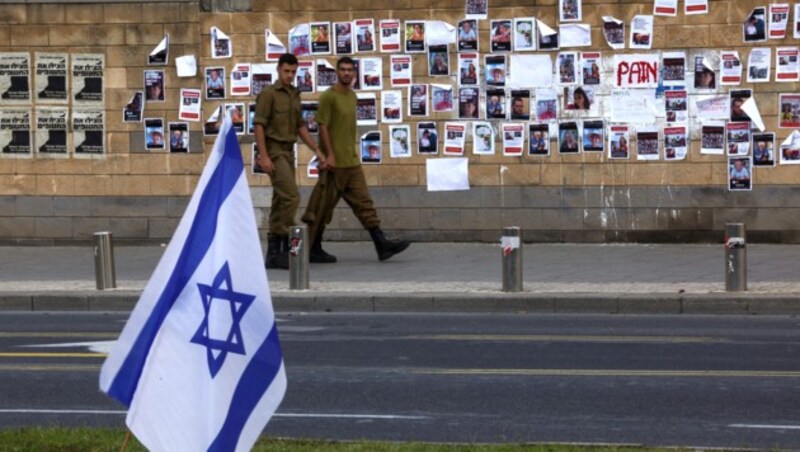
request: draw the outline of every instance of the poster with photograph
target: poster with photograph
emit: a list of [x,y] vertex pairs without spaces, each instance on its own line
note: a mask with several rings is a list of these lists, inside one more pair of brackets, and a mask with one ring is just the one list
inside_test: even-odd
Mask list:
[[753,182],[752,165],[752,159],[749,157],[728,157],[728,178],[729,182],[728,187],[729,191],[751,191]]
[[795,130],[782,142],[779,148],[780,156],[780,165],[788,164],[795,165],[800,163],[800,132]]
[[32,129],[32,111],[28,108],[17,107],[0,109],[0,154],[4,157],[31,157],[33,154],[33,149],[31,137]]
[[357,97],[357,126],[373,125],[377,125],[377,101],[375,93],[356,93]]
[[686,123],[688,120],[688,94],[686,90],[670,90],[665,92],[665,101],[666,121],[669,123]]
[[484,61],[486,84],[487,86],[504,87],[506,83],[506,55],[484,55]]
[[212,111],[208,119],[205,120],[203,127],[203,136],[214,136],[218,135],[223,119],[223,107],[224,106],[220,105]]
[[603,152],[605,143],[604,130],[605,132],[605,122],[600,118],[599,120],[587,120],[583,122],[583,152]]
[[665,86],[684,85],[686,84],[686,52],[664,52],[662,55],[662,79]]
[[241,63],[234,65],[231,71],[231,96],[251,96],[251,65],[248,63]]
[[678,126],[670,126],[664,128],[664,142],[665,146],[664,153],[664,159],[668,161],[685,160],[687,153],[687,145],[688,141],[687,134],[687,127],[683,125]]
[[448,112],[454,111],[454,95],[453,86],[448,84],[430,84],[431,92],[431,96],[433,109],[433,113]]
[[103,109],[87,109],[73,108],[72,113],[72,121],[71,126],[72,130],[74,155],[75,157],[105,155],[105,130],[104,115],[105,113]]
[[212,57],[214,59],[230,58],[232,55],[232,43],[230,37],[215,26],[212,26],[210,30],[210,35],[211,41],[210,45]]
[[528,128],[529,143],[528,150],[528,155],[533,156],[550,156],[550,140],[549,125],[541,123],[529,123]]
[[316,120],[319,106],[319,101],[303,101],[301,104],[301,116],[304,124],[310,134],[319,134],[319,125]]
[[[247,105],[246,128],[245,133],[248,135],[254,135],[254,122],[256,107],[256,103],[250,103]],[[301,105],[301,116],[303,115],[302,104]],[[302,117],[305,124],[306,117]]]
[[555,90],[549,89],[537,89],[535,92],[535,104],[536,120],[541,122],[548,121],[555,121],[558,117],[558,102]]
[[486,109],[485,114],[486,119],[506,119],[506,104],[505,89],[499,88],[501,89],[486,89],[486,100],[485,105]]
[[479,111],[480,89],[477,87],[459,87],[459,119],[479,119]]
[[776,81],[781,82],[793,82],[800,81],[800,64],[798,61],[798,56],[799,52],[797,47],[780,47],[776,49]]
[[779,128],[792,128],[790,129],[800,128],[800,94],[779,94],[779,104],[780,108],[779,113]]
[[653,16],[668,16],[673,17],[677,16],[678,4],[678,0],[655,0],[654,5]]
[[390,150],[390,158],[410,158],[412,155],[411,142],[410,125],[391,125],[389,128]]
[[415,20],[407,20],[405,23],[405,45],[406,53],[424,53],[426,50],[425,28],[426,26],[425,21]]
[[377,57],[372,57],[370,58],[362,58],[360,62],[360,72],[361,77],[360,81],[362,90],[379,90],[383,89],[383,78],[382,80],[383,71],[382,66],[383,58]]
[[631,31],[629,47],[632,49],[652,49],[653,27],[653,16],[649,15],[635,15],[631,23]]
[[721,64],[720,73],[721,85],[725,86],[740,85],[742,81],[742,66],[738,51],[726,51],[724,50],[720,52]]
[[601,84],[602,62],[602,54],[599,52],[581,52],[581,84],[592,86],[596,86]]
[[411,86],[413,74],[412,63],[412,57],[407,55],[390,55],[390,79],[392,88]]
[[684,0],[684,15],[689,15],[708,14],[709,10],[708,0]]
[[187,122],[168,122],[169,142],[169,151],[172,153],[186,153],[190,152],[190,141],[189,126]]
[[209,67],[205,69],[205,99],[224,99],[226,90],[225,85],[225,67]]
[[582,20],[582,0],[559,0],[559,18],[560,22],[578,22]]
[[480,58],[478,53],[459,53],[458,57],[459,79],[459,85],[463,86],[476,85],[480,84],[479,70],[480,66]]
[[143,117],[144,107],[144,91],[136,91],[130,100],[123,109],[123,122],[141,122]]
[[589,86],[585,87],[581,87],[569,87],[564,89],[564,106],[565,110],[569,110],[587,112],[592,109],[592,107],[595,103],[594,88]]
[[794,39],[800,39],[800,3],[795,3],[794,8],[793,32]]
[[148,65],[167,65],[169,58],[169,34],[166,34],[164,38],[160,42],[148,55]]
[[201,90],[197,89],[181,88],[180,93],[179,115],[178,118],[182,121],[190,121],[199,122],[201,118],[202,106]]
[[469,19],[486,19],[488,16],[488,6],[489,0],[466,0],[465,7],[465,16]]
[[316,79],[315,74],[315,61],[298,61],[297,70],[295,77],[295,85],[298,91],[302,93],[311,93],[315,92],[315,83]]
[[251,95],[257,97],[263,89],[275,82],[277,79],[277,64],[273,63],[266,63],[262,64],[251,64]]
[[479,51],[478,29],[477,20],[473,19],[466,19],[459,22],[458,23],[457,48],[458,52],[468,51],[472,51],[476,52]]
[[379,21],[380,37],[380,51],[383,53],[397,52],[401,50],[401,21],[394,19],[385,19]]
[[382,146],[381,131],[370,131],[361,136],[360,141],[361,163],[366,164],[380,164],[382,160]]
[[381,91],[381,108],[382,114],[381,121],[385,123],[400,123],[403,121],[402,108],[402,92],[398,90],[393,90],[389,91]]
[[744,111],[743,106],[747,99],[752,98],[752,90],[748,89],[742,89],[740,90],[732,90],[729,92],[730,102],[730,115],[729,119],[732,121],[750,121],[749,115]]
[[538,49],[547,51],[552,50],[558,50],[560,45],[559,32],[555,29],[546,24],[540,20],[537,19],[536,29],[538,40]]
[[277,62],[282,54],[287,53],[286,47],[277,36],[268,29],[265,29],[264,39],[265,47],[265,61],[270,62]]
[[769,6],[768,35],[769,39],[781,39],[785,38],[789,19],[790,7],[789,3],[771,3]]
[[35,145],[38,156],[43,157],[67,157],[69,152],[67,136],[68,132],[68,107],[36,107]]
[[709,90],[717,88],[716,79],[716,73],[706,58],[701,56],[696,56],[694,64],[695,75],[694,80],[694,88],[700,90]]
[[512,21],[508,19],[501,19],[499,20],[492,20],[490,23],[490,46],[491,52],[507,52],[512,50],[512,42],[511,37]]
[[473,148],[473,155],[495,155],[495,134],[491,124],[487,122],[475,121],[472,124]]
[[531,51],[536,50],[537,37],[536,32],[536,19],[532,17],[526,17],[522,18],[513,18],[513,47],[514,51]]
[[766,7],[755,7],[752,11],[743,24],[743,38],[744,42],[763,42],[767,40],[766,27]]
[[244,135],[246,127],[245,103],[232,103],[230,104],[224,104],[223,110],[224,114],[230,114],[232,122],[232,127],[235,131],[237,135]]
[[770,81],[771,63],[771,48],[767,47],[768,48],[753,48],[751,49],[748,61],[747,80],[748,83],[765,83]]
[[775,152],[775,133],[754,133],[752,136],[753,160],[753,165],[757,167],[759,166],[766,167],[774,167],[776,163]]
[[[78,106],[102,106],[104,103],[104,88],[105,54],[71,54],[71,60],[72,104]],[[4,79],[2,72],[3,63],[2,60],[2,54],[0,54],[0,89],[3,93],[7,92],[1,83]],[[11,87],[14,88],[15,78],[11,76]],[[22,79],[19,79],[19,83],[22,83]]]
[[649,127],[644,127],[636,131],[637,143],[637,160],[659,160],[659,136],[657,128]]
[[558,145],[560,154],[571,154],[580,153],[580,144],[578,123],[573,121],[567,121],[563,122],[560,122],[558,126]]
[[[54,104],[65,104],[68,102],[67,86],[67,78],[68,70],[67,65],[68,57],[68,53],[45,53],[35,52],[35,97],[38,102]],[[0,92],[6,92],[1,87]]]
[[466,133],[466,123],[460,122],[446,122],[444,125],[444,144],[443,155],[460,156],[464,156],[464,148]]
[[349,55],[353,53],[353,42],[354,38],[353,29],[353,22],[348,21],[346,22],[334,22],[333,24],[335,48],[335,54],[340,55]]
[[723,155],[725,151],[724,145],[725,133],[725,121],[705,121],[701,128],[701,154],[710,155]]
[[331,53],[331,43],[330,22],[313,22],[309,24],[310,26],[310,33],[311,53],[312,55],[329,54]]
[[515,120],[526,121],[530,120],[530,90],[510,90],[510,119]]
[[429,76],[450,76],[450,62],[449,58],[448,45],[428,45],[428,60]]
[[419,155],[438,155],[438,138],[437,123],[433,122],[419,122],[417,125],[417,150]]
[[412,84],[408,89],[408,115],[411,117],[428,117],[428,84]]
[[352,58],[353,64],[353,78],[351,82],[351,86],[354,91],[358,91],[361,90],[361,58]]
[[310,26],[307,23],[299,24],[288,30],[289,44],[289,52],[298,57],[307,56],[311,54],[310,37]]
[[578,60],[578,52],[562,52],[558,54],[557,63],[559,78],[559,83],[562,85],[574,85],[578,84],[578,72],[577,68]]
[[629,146],[630,138],[630,133],[628,125],[612,125],[609,129],[608,143],[609,151],[609,159],[630,159],[630,150]]
[[338,78],[335,66],[326,59],[317,59],[316,62],[317,84],[317,91],[321,93],[334,86],[338,83]]
[[368,53],[375,52],[376,48],[374,35],[375,35],[374,19],[359,19],[354,21],[356,36],[356,50],[360,53]]
[[503,147],[503,155],[506,156],[515,157],[522,156],[525,145],[525,133],[526,125],[522,123],[503,123],[501,128]]
[[144,70],[144,89],[146,102],[151,103],[159,103],[165,101],[165,75],[163,70]]
[[622,21],[611,16],[603,16],[603,35],[608,45],[613,49],[620,50],[625,48],[625,23]]

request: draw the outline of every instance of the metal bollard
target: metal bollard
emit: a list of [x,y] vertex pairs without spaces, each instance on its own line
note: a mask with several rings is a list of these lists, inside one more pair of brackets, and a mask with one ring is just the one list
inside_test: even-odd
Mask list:
[[113,249],[112,233],[108,231],[94,233],[95,240],[94,253],[96,280],[96,286],[97,290],[102,290],[116,288],[115,263]]
[[746,251],[745,228],[744,224],[740,223],[730,223],[725,225],[725,285],[726,291],[747,291],[747,264]]
[[305,290],[309,289],[309,252],[307,236],[307,226],[292,226],[290,231],[289,244],[289,272],[290,290]]
[[523,288],[522,247],[521,249],[521,229],[518,227],[504,227],[502,233],[501,243],[502,251],[502,283],[504,292],[521,292]]

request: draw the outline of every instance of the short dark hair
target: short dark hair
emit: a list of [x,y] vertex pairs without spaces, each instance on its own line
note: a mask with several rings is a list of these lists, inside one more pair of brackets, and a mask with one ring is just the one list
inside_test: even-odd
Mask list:
[[355,64],[352,58],[351,58],[347,56],[343,56],[337,60],[336,67],[338,69],[344,64],[348,64],[354,66]]
[[289,53],[283,53],[279,58],[278,62],[278,66],[285,65],[283,64],[293,65],[297,65],[298,63],[297,57],[293,54]]

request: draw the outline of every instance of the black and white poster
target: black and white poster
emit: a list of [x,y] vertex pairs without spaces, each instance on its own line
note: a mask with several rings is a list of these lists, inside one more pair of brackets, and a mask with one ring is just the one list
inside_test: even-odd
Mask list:
[[105,59],[104,54],[73,54],[71,60],[72,101],[74,105],[89,106],[99,106],[104,104],[104,81]]
[[68,103],[67,84],[68,66],[67,68],[68,53],[37,53],[35,55],[35,99],[40,103],[64,104]]
[[29,104],[31,100],[30,89],[30,57],[29,53],[0,53],[0,105]]
[[76,157],[84,156],[105,155],[105,148],[104,109],[72,109],[72,124],[74,151]]
[[30,109],[16,108],[5,108],[0,110],[0,155],[5,156],[29,157],[32,156],[31,134],[31,123],[32,117]]
[[36,151],[39,156],[57,156],[64,157],[68,156],[68,143],[67,139],[68,123],[68,107],[42,107],[35,110],[36,115],[35,141]]

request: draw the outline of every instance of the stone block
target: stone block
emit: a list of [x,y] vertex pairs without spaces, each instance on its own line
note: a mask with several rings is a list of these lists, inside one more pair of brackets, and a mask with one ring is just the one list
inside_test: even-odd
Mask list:
[[[104,12],[104,22],[109,23],[116,23],[120,24],[129,23],[142,23],[142,4],[138,3],[110,3],[105,5]],[[170,4],[158,5],[167,12]],[[162,15],[161,18],[174,18],[180,16],[168,15]],[[149,19],[147,22],[151,22]]]
[[32,297],[33,311],[84,311],[88,310],[89,306],[88,300],[90,296],[86,295],[65,293],[63,294],[56,294],[36,295]]
[[17,196],[0,196],[0,216],[16,216],[16,206],[17,202],[16,200]]
[[449,208],[439,208],[430,210],[430,222],[432,228],[438,230],[456,230],[460,229],[462,224],[461,219],[461,209]]
[[181,23],[179,24],[165,24],[165,33],[169,33],[170,37],[170,45],[196,45],[200,44],[200,31],[197,23]]
[[166,198],[156,197],[117,196],[113,197],[92,198],[92,216],[97,217],[163,217],[167,216],[167,205]]
[[142,175],[115,175],[112,180],[112,194],[118,196],[145,196],[151,194],[150,185],[150,177]]
[[109,228],[116,238],[124,239],[131,238],[141,239],[142,238],[149,238],[148,229],[148,218],[115,218],[109,218]]
[[561,187],[520,187],[521,200],[519,205],[533,208],[538,207],[547,208],[562,207],[562,198],[563,192]]
[[150,192],[152,195],[165,196],[184,196],[191,195],[196,185],[197,177],[193,176],[167,175],[154,175],[150,177]]
[[112,194],[112,176],[96,175],[86,175],[84,176],[76,177],[75,182],[74,195],[79,196],[107,196]]
[[53,197],[47,196],[18,196],[16,199],[16,214],[20,216],[48,217],[54,215]]
[[11,45],[19,47],[48,46],[50,42],[49,39],[49,30],[47,25],[12,25],[10,31]]
[[41,195],[64,195],[68,196],[74,194],[74,177],[70,175],[36,175],[36,194]]
[[0,24],[21,24],[30,23],[28,17],[28,12],[25,4],[4,4],[2,8],[0,8]]
[[5,46],[10,46],[11,39],[10,26],[8,25],[0,25],[0,45]]
[[385,165],[381,165],[379,173],[379,178],[381,186],[416,186],[419,184],[418,171],[415,166]]
[[10,293],[0,293],[0,311],[28,311],[32,310],[32,300],[31,296],[18,294],[12,292]]
[[153,239],[161,239],[166,240],[170,239],[176,230],[179,222],[179,218],[150,218],[148,224],[148,238]]
[[131,24],[125,26],[125,39],[124,43],[127,45],[156,45],[164,38],[164,25],[160,24]]
[[72,219],[72,230],[74,239],[91,239],[95,232],[108,231],[110,228],[110,223],[108,218],[94,218],[90,217],[86,218],[77,217]]
[[5,195],[29,195],[36,192],[36,176],[32,175],[12,175],[4,177],[4,183],[2,187],[3,193]]
[[29,238],[34,236],[35,228],[35,222],[33,217],[0,217],[0,237],[9,238]]
[[73,236],[72,229],[72,219],[67,217],[35,217],[34,232],[34,237],[45,238],[68,238]]

